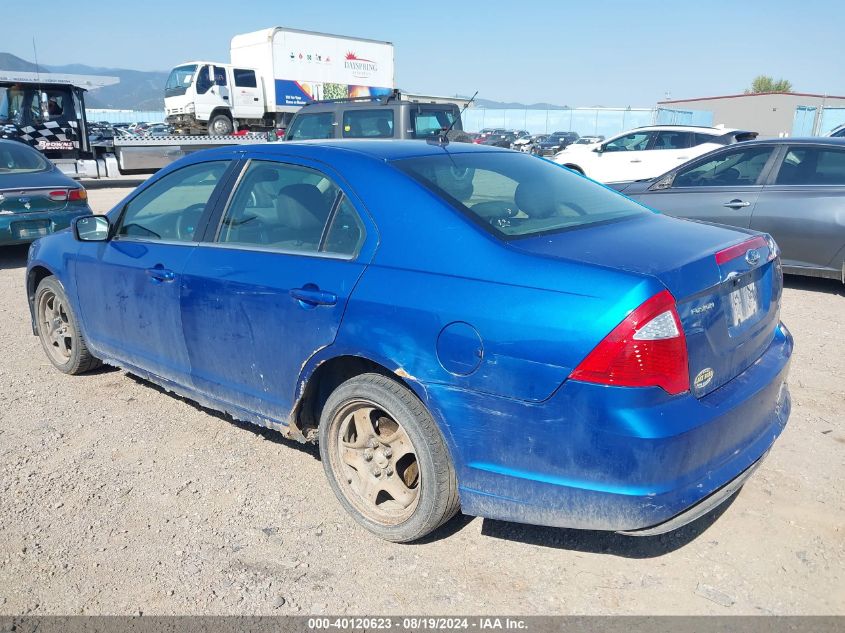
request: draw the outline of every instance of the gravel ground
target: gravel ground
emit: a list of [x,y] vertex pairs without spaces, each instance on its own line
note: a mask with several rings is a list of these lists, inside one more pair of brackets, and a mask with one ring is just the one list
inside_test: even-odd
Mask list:
[[[730,505],[671,535],[641,539],[603,533],[541,528],[459,516],[422,544],[393,545],[369,536],[345,516],[325,482],[316,449],[280,439],[275,433],[239,424],[120,371],[107,369],[81,377],[64,376],[52,368],[30,330],[22,282],[26,248],[3,248],[0,252],[0,614],[262,614],[325,613],[386,614],[427,613],[450,614],[845,614],[845,290],[838,283],[788,278],[782,316],[797,340],[790,379],[795,404],[790,422],[768,459]],[[102,212],[128,190],[91,190],[92,206]]]

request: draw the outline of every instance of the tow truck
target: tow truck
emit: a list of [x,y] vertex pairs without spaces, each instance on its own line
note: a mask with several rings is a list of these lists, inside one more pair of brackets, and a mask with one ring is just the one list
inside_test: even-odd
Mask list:
[[89,138],[85,109],[85,94],[87,90],[119,83],[118,77],[59,74],[0,70],[0,138],[13,139],[29,144],[50,159],[66,174],[75,178],[101,178],[132,174],[151,173],[192,152],[226,145],[263,143],[275,139],[277,135],[257,134],[214,136],[179,136],[140,138],[128,135],[92,142]]

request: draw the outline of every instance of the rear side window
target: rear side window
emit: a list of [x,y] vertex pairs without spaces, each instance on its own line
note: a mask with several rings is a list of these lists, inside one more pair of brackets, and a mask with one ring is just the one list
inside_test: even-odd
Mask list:
[[[416,108],[411,111],[412,125],[414,138],[428,138],[433,137],[439,134],[441,130],[449,128],[455,120],[457,116],[457,112],[450,109],[424,108]],[[497,130],[492,131],[495,134],[505,134],[508,130]],[[453,129],[461,129],[459,123],[456,123]]]
[[392,138],[394,127],[394,115],[392,107],[370,110],[349,110],[343,113],[343,136],[347,138]]
[[193,240],[195,231],[215,188],[229,165],[229,161],[215,161],[187,166],[165,176],[145,189],[130,201],[124,209],[117,235],[147,239],[188,242]]
[[781,166],[775,184],[798,185],[845,185],[845,150],[816,148],[810,147],[804,148],[792,147],[788,152]]
[[244,173],[222,220],[217,239],[218,243],[275,249],[286,252],[316,253],[320,252],[353,255],[359,247],[364,235],[364,229],[354,209],[334,182],[319,171],[299,166],[268,161],[252,161]]
[[234,82],[236,87],[249,87],[253,88],[257,87],[257,83],[255,73],[253,70],[238,69],[234,69],[233,73],[234,75]]
[[286,140],[328,139],[334,137],[333,113],[327,111],[326,113],[304,114],[296,116],[287,135]]
[[652,149],[657,150],[667,150],[685,149],[691,146],[692,134],[688,132],[678,131],[662,131],[657,133],[655,142]]
[[773,150],[773,147],[752,147],[722,152],[714,157],[681,170],[677,174],[673,182],[673,187],[732,186],[746,186],[755,185]]
[[712,143],[717,142],[717,136],[709,134],[697,133],[693,133],[693,146],[695,146],[707,143]]

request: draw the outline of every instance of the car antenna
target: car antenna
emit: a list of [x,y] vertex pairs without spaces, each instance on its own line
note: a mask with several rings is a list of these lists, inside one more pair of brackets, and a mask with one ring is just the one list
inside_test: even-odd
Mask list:
[[470,99],[469,99],[460,112],[458,117],[454,119],[447,129],[441,131],[435,139],[428,139],[429,143],[441,146],[445,146],[449,144],[448,133],[451,132],[456,122],[461,119],[464,113],[474,100],[478,93],[478,89],[476,91]]

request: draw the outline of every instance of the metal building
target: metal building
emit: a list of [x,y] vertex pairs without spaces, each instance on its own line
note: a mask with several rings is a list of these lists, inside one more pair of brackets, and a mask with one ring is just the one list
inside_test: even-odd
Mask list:
[[845,117],[845,97],[815,94],[775,92],[776,93],[742,94],[662,101],[658,103],[659,107],[682,108],[698,110],[708,110],[713,113],[713,125],[722,124],[729,127],[756,131],[763,137],[823,135],[841,123]]

